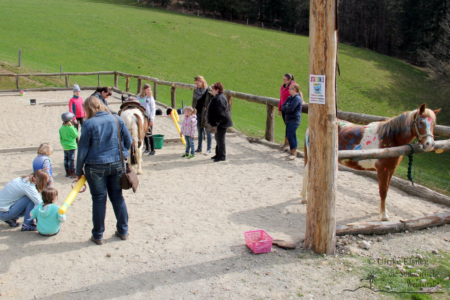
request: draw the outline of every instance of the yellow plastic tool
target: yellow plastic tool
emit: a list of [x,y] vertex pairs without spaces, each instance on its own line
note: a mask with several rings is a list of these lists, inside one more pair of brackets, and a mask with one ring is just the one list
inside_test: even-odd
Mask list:
[[83,187],[86,182],[86,177],[83,175],[78,181],[77,183],[68,196],[64,202],[61,206],[58,212],[60,214],[65,214],[67,210],[72,203],[75,198],[80,191]]
[[[179,117],[177,111],[174,109],[172,109],[171,114],[170,114],[178,131],[179,134],[181,134],[181,130],[178,123],[179,121]],[[181,136],[181,139],[184,145],[186,145],[186,140],[185,142],[184,136]]]

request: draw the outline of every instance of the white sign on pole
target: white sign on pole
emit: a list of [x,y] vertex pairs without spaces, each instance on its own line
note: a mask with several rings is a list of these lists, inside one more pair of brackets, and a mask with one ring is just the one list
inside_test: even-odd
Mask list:
[[325,75],[310,75],[309,98],[309,103],[320,104],[325,104]]

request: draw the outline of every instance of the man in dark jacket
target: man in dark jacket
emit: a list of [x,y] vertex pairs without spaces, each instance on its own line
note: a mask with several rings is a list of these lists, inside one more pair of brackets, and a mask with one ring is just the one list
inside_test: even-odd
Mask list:
[[212,85],[213,98],[212,98],[207,110],[206,121],[213,127],[217,127],[217,132],[215,133],[216,147],[216,155],[211,158],[215,162],[226,161],[226,146],[225,141],[226,131],[228,127],[232,127],[233,123],[231,119],[231,115],[228,108],[228,102],[223,92],[223,85],[219,82]]

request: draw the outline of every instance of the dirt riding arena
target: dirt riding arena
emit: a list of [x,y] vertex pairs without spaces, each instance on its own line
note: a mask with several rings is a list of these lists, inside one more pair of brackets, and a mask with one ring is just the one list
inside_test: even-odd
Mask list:
[[[358,255],[377,257],[381,255],[407,256],[417,250],[450,249],[450,226],[416,232],[384,236],[382,242],[374,242],[369,251],[350,246],[356,256],[342,255],[323,257],[302,249],[288,250],[273,247],[271,253],[254,255],[246,248],[243,233],[248,230],[263,229],[276,239],[297,241],[304,236],[306,220],[306,205],[302,204],[299,194],[302,183],[303,162],[300,158],[293,162],[285,160],[286,154],[257,144],[250,144],[244,136],[227,137],[227,162],[213,163],[209,156],[201,154],[192,159],[181,158],[185,147],[180,143],[167,143],[153,156],[145,156],[138,193],[124,192],[129,214],[129,241],[122,241],[114,237],[115,221],[112,207],[108,205],[103,247],[89,241],[91,227],[91,201],[89,191],[79,195],[67,212],[67,221],[57,236],[46,238],[34,232],[22,232],[18,229],[11,229],[3,221],[0,225],[0,299],[278,299],[298,298],[300,294],[306,299],[374,299],[372,293],[364,290],[350,294],[342,290],[355,287],[360,283]],[[62,203],[71,190],[71,180],[64,177],[63,152],[59,140],[60,116],[68,107],[45,107],[38,103],[63,101],[71,98],[71,91],[63,92],[30,92],[23,96],[0,96],[0,148],[36,146],[43,142],[50,142],[55,150],[52,158],[55,186],[59,191],[58,205]],[[338,224],[379,220],[378,211],[379,200],[377,183],[372,179],[341,171],[338,175],[338,188],[336,213]],[[444,206],[428,202],[391,188],[387,200],[387,207],[392,221],[422,216],[449,209]],[[35,152],[0,153],[0,189],[12,179],[31,172]],[[156,117],[154,134],[164,134],[166,138],[177,138],[178,134],[170,117]],[[85,99],[93,92],[83,91],[80,95]],[[37,98],[38,105],[32,107],[28,101]],[[346,265],[350,262],[356,266],[349,269]]]

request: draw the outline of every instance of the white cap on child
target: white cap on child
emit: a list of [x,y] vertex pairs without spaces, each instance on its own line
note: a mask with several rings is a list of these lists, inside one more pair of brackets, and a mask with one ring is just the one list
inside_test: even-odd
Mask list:
[[78,84],[74,84],[73,88],[73,92],[80,92],[81,90]]

